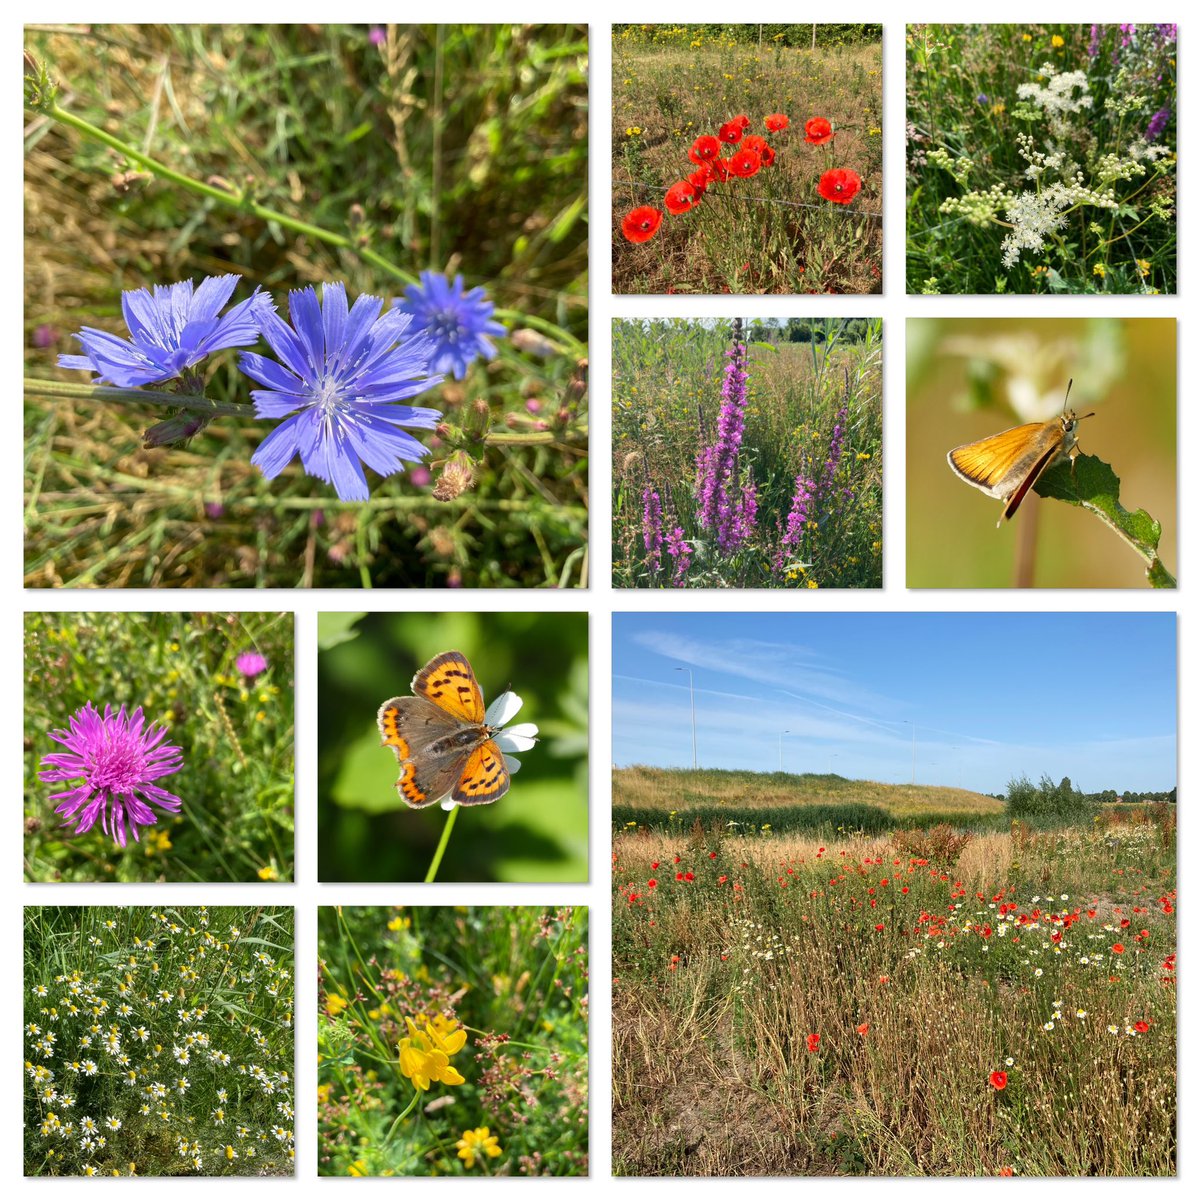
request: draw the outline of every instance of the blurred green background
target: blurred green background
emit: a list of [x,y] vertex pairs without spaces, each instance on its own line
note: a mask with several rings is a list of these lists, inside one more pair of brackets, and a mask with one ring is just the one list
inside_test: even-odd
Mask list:
[[[915,319],[907,321],[907,586],[919,588],[1013,587],[1021,522],[1037,522],[1032,586],[1081,588],[1146,587],[1145,565],[1130,547],[1092,515],[1076,507],[1030,494],[1013,520],[996,530],[1003,505],[955,476],[945,459],[950,449],[1032,420],[1046,420],[1060,412],[1069,379],[1074,379],[1069,404],[1078,414],[1097,413],[1077,427],[1081,450],[1110,464],[1121,482],[1121,503],[1128,509],[1144,508],[1163,525],[1160,554],[1168,570],[1177,570],[1177,391],[1176,322],[1172,319]],[[1013,397],[1040,396],[1039,406],[1014,407]]]
[[586,881],[588,873],[588,618],[586,613],[322,613],[319,617],[319,877],[321,881],[412,881],[424,878],[448,815],[439,808],[410,810],[394,790],[399,768],[392,750],[382,746],[376,723],[378,707],[390,697],[411,695],[410,679],[434,655],[454,649],[468,656],[488,704],[510,685],[525,703],[511,723],[532,722],[539,726],[539,744],[519,757],[521,766],[508,794],[493,804],[468,807],[459,815],[437,877],[439,882]]
[[[208,882],[292,880],[293,874],[294,816],[294,620],[291,613],[26,613],[25,620],[24,866],[29,881]],[[169,741],[183,749],[182,770],[157,782],[184,802],[177,817],[154,808],[158,821],[121,849],[97,826],[79,837],[64,829],[49,796],[69,789],[69,783],[43,783],[36,778],[43,756],[64,750],[48,733],[68,727],[70,717],[89,701],[99,710],[143,707],[146,720],[167,726]],[[267,669],[248,681],[236,671],[235,661],[245,651],[256,651],[267,659]]]

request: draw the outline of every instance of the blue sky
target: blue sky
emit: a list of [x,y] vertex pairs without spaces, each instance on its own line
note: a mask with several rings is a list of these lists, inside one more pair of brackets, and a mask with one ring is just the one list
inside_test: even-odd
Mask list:
[[885,782],[909,782],[913,773],[913,726],[916,722],[916,781],[1000,793],[1014,776],[1069,778],[1084,791],[1162,791],[1176,785],[1176,623],[1174,614],[1045,614],[943,613],[894,614],[616,613],[613,618],[613,763],[690,767],[692,744],[687,671],[694,675],[698,764],[718,768],[778,769],[781,732],[784,770],[826,772]]

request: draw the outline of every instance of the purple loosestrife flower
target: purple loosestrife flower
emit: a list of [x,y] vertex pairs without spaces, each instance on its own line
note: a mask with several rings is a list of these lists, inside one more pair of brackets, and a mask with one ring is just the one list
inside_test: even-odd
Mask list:
[[814,498],[813,482],[803,471],[796,476],[793,499],[781,541],[781,550],[776,563],[777,570],[782,567],[783,549],[790,549],[799,546],[808,522],[810,509]]
[[421,283],[407,286],[405,299],[396,301],[397,308],[413,317],[413,332],[427,332],[434,342],[429,369],[463,379],[470,363],[480,356],[490,360],[497,353],[488,336],[506,336],[505,326],[489,319],[495,309],[481,286],[464,293],[463,276],[455,275],[452,285],[446,275],[427,270],[421,273]]
[[736,341],[729,355],[722,391],[723,400],[714,444],[701,450],[697,456],[696,496],[699,507],[698,517],[701,527],[715,531],[720,550],[727,554],[734,552],[752,535],[756,516],[756,495],[753,482],[749,481],[739,489],[739,452],[744,432],[747,395],[746,348]]
[[258,291],[222,316],[217,315],[231,296],[240,278],[235,275],[205,278],[196,289],[191,279],[165,286],[123,292],[122,305],[131,340],[85,326],[76,336],[85,349],[82,355],[60,354],[58,366],[95,372],[100,383],[124,387],[136,387],[174,378],[212,353],[226,348],[252,345],[258,340],[262,319],[275,310],[269,297]]
[[298,453],[305,471],[333,485],[341,500],[366,500],[370,494],[362,464],[385,476],[401,470],[405,461],[417,461],[429,451],[401,427],[432,429],[440,418],[439,411],[396,403],[428,390],[443,377],[428,374],[432,342],[426,333],[405,337],[413,319],[396,308],[383,314],[383,300],[362,294],[349,309],[343,283],[325,284],[322,304],[311,287],[289,294],[290,327],[272,310],[263,321],[262,333],[283,364],[251,352],[240,355],[240,370],[269,389],[252,391],[257,415],[267,418],[288,417],[267,436],[251,459],[267,479],[274,479]]
[[689,569],[692,551],[690,546],[684,539],[684,532],[681,527],[677,526],[667,534],[666,545],[667,552],[675,562],[675,570],[672,580],[673,587],[685,587],[687,574]]
[[642,525],[644,546],[647,552],[647,563],[651,570],[657,571],[661,564],[661,553],[663,542],[661,501],[659,495],[647,485],[643,492],[643,520]]
[[168,729],[155,724],[146,727],[141,706],[128,715],[123,705],[117,714],[107,704],[103,716],[89,702],[69,719],[69,729],[53,730],[49,736],[68,750],[43,757],[39,779],[44,782],[80,781],[70,790],[54,794],[49,799],[63,801],[55,808],[77,835],[87,832],[99,821],[102,829],[121,847],[126,846],[126,820],[136,842],[140,825],[155,825],[158,819],[147,801],[170,813],[179,813],[182,799],[157,786],[154,781],[182,769],[182,749],[164,741]]
[[1093,23],[1090,27],[1090,35],[1086,53],[1090,59],[1097,57],[1103,33],[1102,26]]
[[1153,142],[1159,138],[1168,123],[1171,111],[1169,106],[1164,106],[1153,115],[1146,129],[1144,137],[1146,142]]
[[252,679],[266,670],[269,664],[267,658],[255,651],[246,651],[239,655],[235,661],[236,670],[246,679]]
[[816,490],[817,500],[824,498],[829,492],[832,486],[834,477],[842,455],[846,422],[848,415],[848,405],[844,403],[838,412],[833,430],[831,435],[829,453],[823,468],[821,479]]

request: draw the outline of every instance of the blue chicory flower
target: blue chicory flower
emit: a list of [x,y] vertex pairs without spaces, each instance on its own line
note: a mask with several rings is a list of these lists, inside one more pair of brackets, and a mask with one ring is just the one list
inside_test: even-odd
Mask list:
[[427,331],[435,344],[429,368],[463,379],[472,360],[480,356],[490,360],[497,353],[488,336],[506,336],[506,327],[490,319],[494,309],[481,286],[464,293],[463,276],[455,275],[452,285],[446,275],[427,270],[421,273],[421,283],[407,286],[405,299],[396,301],[396,307],[412,316],[414,331]]
[[395,308],[383,313],[383,299],[361,294],[349,309],[343,283],[325,284],[321,302],[312,287],[292,292],[289,297],[290,326],[272,310],[262,322],[262,333],[281,363],[255,353],[240,355],[240,370],[269,389],[251,392],[258,417],[287,419],[269,434],[251,459],[268,480],[276,477],[298,453],[305,471],[333,485],[340,499],[362,501],[370,496],[362,464],[385,476],[401,470],[405,461],[418,461],[429,450],[401,428],[433,429],[442,415],[436,410],[399,404],[441,382],[441,374],[429,374],[433,342],[428,334],[409,335],[413,318]]
[[100,383],[133,388],[174,378],[218,350],[254,344],[257,340],[263,315],[274,312],[270,297],[258,291],[222,316],[217,315],[232,295],[240,276],[206,277],[196,288],[191,279],[165,286],[123,292],[122,305],[131,340],[85,326],[76,336],[85,349],[82,355],[60,354],[57,364],[64,368],[92,371],[98,375]]

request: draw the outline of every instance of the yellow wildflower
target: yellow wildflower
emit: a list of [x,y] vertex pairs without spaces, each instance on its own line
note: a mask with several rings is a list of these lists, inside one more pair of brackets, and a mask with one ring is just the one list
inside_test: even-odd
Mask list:
[[474,1167],[478,1158],[484,1155],[491,1158],[499,1157],[502,1152],[496,1136],[491,1134],[487,1126],[470,1130],[466,1130],[456,1144],[458,1157],[463,1160],[468,1171]]

